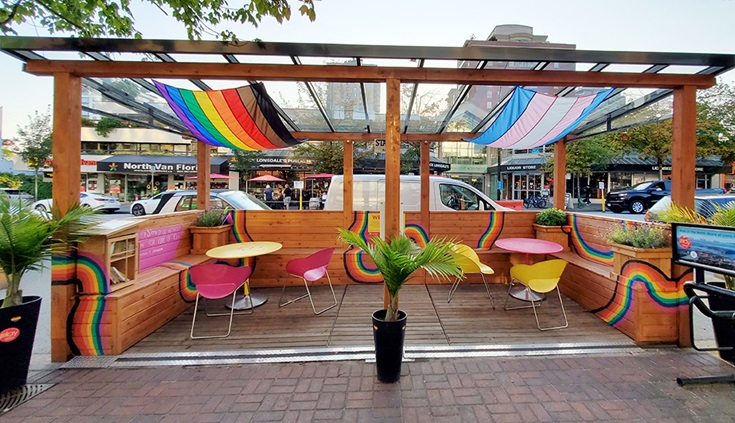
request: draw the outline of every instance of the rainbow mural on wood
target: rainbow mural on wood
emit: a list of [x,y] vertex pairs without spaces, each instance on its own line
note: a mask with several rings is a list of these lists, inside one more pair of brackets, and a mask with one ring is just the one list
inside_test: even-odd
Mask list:
[[593,247],[584,240],[579,230],[578,217],[574,214],[570,215],[571,224],[563,227],[563,231],[568,234],[571,240],[571,243],[575,251],[580,257],[605,265],[612,266],[613,264],[613,251],[610,249],[604,250]]
[[429,241],[429,236],[426,230],[418,223],[410,223],[405,225],[404,234],[410,238],[418,245],[423,248],[424,248]]
[[78,295],[70,314],[74,317],[70,323],[71,341],[70,347],[75,355],[86,355],[90,356],[103,355],[107,352],[103,347],[102,336],[102,322],[107,306],[105,295]]
[[488,225],[478,240],[476,248],[486,250],[490,249],[501,233],[503,229],[505,212],[494,211],[489,213]]
[[286,148],[300,144],[304,140],[298,140],[293,137],[283,123],[274,104],[261,83],[257,83],[238,88],[221,90],[193,91],[174,87],[154,81],[155,86],[181,121],[197,139],[210,145],[242,150],[264,150]]
[[81,284],[81,292],[87,294],[106,294],[110,292],[110,288],[109,279],[103,257],[94,255],[87,252],[79,252],[77,259],[76,268],[77,277]]
[[249,242],[253,240],[248,233],[246,223],[246,218],[247,214],[245,210],[230,210],[230,218],[233,223],[232,230],[234,237],[237,242]]
[[605,306],[591,311],[614,327],[620,322],[632,311],[636,297],[636,292],[649,298],[658,306],[663,313],[672,313],[679,307],[687,306],[688,300],[682,288],[684,280],[690,278],[691,269],[676,278],[669,278],[658,268],[646,262],[637,260],[630,260],[622,267],[622,274],[618,276],[613,296]]
[[[382,276],[377,268],[363,251],[351,245],[343,254],[343,261],[348,276],[357,283],[378,283],[383,282]],[[367,241],[373,236],[379,235],[380,231],[379,222],[379,212],[362,211],[354,212],[355,217],[352,223],[348,229],[361,235],[361,237]]]

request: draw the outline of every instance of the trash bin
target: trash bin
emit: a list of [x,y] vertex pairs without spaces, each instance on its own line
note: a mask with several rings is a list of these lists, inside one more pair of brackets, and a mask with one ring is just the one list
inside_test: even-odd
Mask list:
[[573,209],[572,193],[566,193],[565,196],[565,210],[568,209]]
[[319,210],[320,208],[320,199],[317,197],[311,197],[309,201],[309,210]]

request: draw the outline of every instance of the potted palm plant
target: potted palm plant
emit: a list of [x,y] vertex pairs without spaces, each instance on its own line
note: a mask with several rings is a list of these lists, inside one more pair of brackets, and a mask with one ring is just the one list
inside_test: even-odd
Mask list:
[[553,208],[543,210],[536,214],[533,225],[537,239],[541,239],[553,242],[563,246],[564,251],[569,251],[568,235],[563,231],[562,226],[568,223],[567,213],[562,210]]
[[386,241],[378,237],[373,237],[367,242],[357,233],[339,228],[340,240],[350,245],[362,249],[374,262],[382,276],[389,296],[388,308],[373,312],[373,330],[375,346],[377,376],[379,381],[385,383],[393,383],[399,380],[400,375],[407,315],[404,311],[398,309],[398,293],[416,270],[423,269],[433,277],[462,277],[463,275],[452,254],[454,242],[444,239],[431,239],[423,249],[414,243],[411,238],[403,234]]
[[26,383],[41,302],[41,298],[37,296],[24,296],[20,285],[27,272],[41,269],[46,259],[56,252],[67,252],[70,246],[84,238],[82,230],[95,222],[84,217],[96,213],[87,207],[73,206],[61,219],[51,219],[33,210],[28,202],[11,200],[6,195],[0,195],[0,266],[7,279],[5,296],[0,307],[0,375],[0,395]]
[[205,254],[209,249],[229,243],[229,236],[232,225],[229,220],[228,209],[225,209],[217,209],[205,211],[201,213],[195,222],[190,228],[190,232],[192,235],[192,245],[191,254]]

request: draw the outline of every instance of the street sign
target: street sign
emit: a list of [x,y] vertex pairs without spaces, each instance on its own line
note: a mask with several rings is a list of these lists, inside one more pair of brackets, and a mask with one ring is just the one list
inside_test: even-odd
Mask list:
[[373,149],[375,154],[381,153],[385,153],[386,151],[386,140],[382,138],[378,138],[374,140]]
[[304,181],[293,181],[293,185],[295,189],[303,189],[304,187]]

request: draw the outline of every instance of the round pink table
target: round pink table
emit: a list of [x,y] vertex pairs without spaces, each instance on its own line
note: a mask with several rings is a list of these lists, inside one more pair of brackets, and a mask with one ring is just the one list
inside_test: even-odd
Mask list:
[[[517,253],[525,254],[525,264],[531,264],[531,255],[551,254],[563,251],[563,247],[559,244],[550,241],[528,238],[506,238],[495,241],[495,245],[499,248]],[[508,292],[513,297],[523,301],[541,301],[545,299],[545,294],[538,293],[526,288],[524,284],[518,289],[512,289]],[[511,257],[511,264],[513,262]]]
[[559,244],[550,241],[531,238],[504,238],[496,241],[495,244],[499,248],[513,252],[525,254],[526,260],[526,264],[530,264],[530,257],[532,254],[536,255],[557,253],[563,251],[563,247]]

